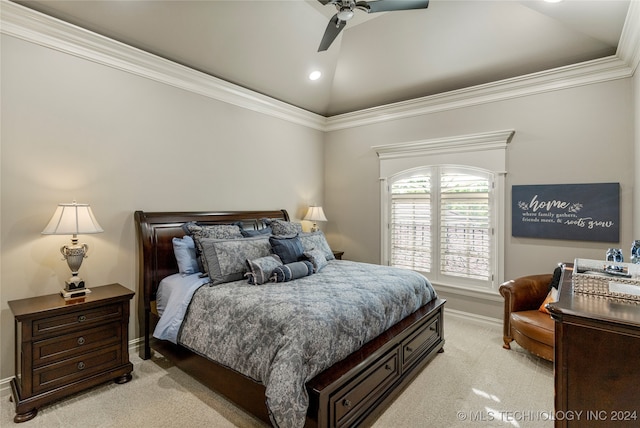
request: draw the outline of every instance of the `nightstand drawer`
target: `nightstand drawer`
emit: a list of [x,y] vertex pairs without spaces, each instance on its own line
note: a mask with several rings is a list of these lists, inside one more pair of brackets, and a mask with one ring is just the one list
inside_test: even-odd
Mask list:
[[33,337],[49,334],[60,333],[67,329],[71,330],[77,327],[87,328],[87,327],[101,322],[122,319],[122,304],[114,304],[92,309],[77,311],[66,314],[52,317],[33,320]]
[[33,374],[33,392],[38,393],[56,388],[56,387],[69,384],[73,382],[107,370],[112,367],[116,367],[121,364],[122,358],[122,351],[119,345],[101,349],[82,355],[34,369]]
[[33,342],[33,361],[34,367],[37,367],[74,356],[78,354],[86,354],[94,349],[114,344],[119,344],[122,338],[122,324],[117,322],[85,330],[82,330],[62,336],[47,339],[39,341]]

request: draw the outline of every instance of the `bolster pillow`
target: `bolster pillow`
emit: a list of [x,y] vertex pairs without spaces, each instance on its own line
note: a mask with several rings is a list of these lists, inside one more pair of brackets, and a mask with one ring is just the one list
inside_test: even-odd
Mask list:
[[312,274],[314,270],[313,266],[310,262],[305,260],[286,264],[277,267],[273,270],[272,275],[270,279],[274,282],[285,282],[304,277]]

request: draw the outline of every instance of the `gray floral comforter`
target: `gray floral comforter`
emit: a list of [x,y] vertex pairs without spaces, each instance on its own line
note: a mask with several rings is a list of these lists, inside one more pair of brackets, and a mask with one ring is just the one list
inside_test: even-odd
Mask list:
[[342,359],[405,317],[436,297],[434,289],[425,277],[412,271],[370,264],[333,260],[317,274],[284,283],[269,283],[257,286],[238,281],[210,287],[204,285],[194,295],[178,337],[182,345],[217,362],[229,367],[265,385],[267,405],[273,425],[282,428],[303,427],[308,405],[305,383],[323,370]]

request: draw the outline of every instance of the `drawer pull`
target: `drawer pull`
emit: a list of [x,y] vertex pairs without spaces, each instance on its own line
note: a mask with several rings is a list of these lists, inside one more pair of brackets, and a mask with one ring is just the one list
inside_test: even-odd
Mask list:
[[393,369],[391,365],[387,364],[386,363],[385,368],[386,370],[391,371]]
[[79,337],[77,340],[78,345],[84,345],[85,343],[85,338],[83,337]]
[[346,399],[344,399],[342,403],[343,405],[344,406],[350,408],[352,404],[350,400]]
[[406,346],[406,348],[405,348],[407,352],[413,352],[413,348],[409,347],[411,346]]
[[81,322],[87,321],[86,320],[86,315],[81,315],[79,316],[78,317],[78,321]]
[[81,361],[77,365],[78,370],[83,370],[85,367],[85,363]]

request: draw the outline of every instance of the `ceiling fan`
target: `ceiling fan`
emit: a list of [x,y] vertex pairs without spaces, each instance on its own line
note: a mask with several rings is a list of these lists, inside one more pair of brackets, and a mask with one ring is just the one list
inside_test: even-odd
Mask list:
[[369,13],[427,8],[430,0],[387,0],[365,1],[343,0],[318,0],[322,5],[333,4],[338,11],[331,19],[326,29],[318,50],[318,52],[327,50],[338,35],[346,25],[347,21],[351,19],[354,15],[354,9],[359,9]]

